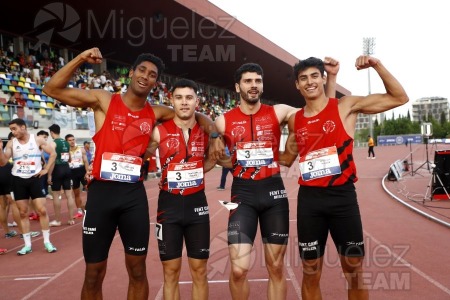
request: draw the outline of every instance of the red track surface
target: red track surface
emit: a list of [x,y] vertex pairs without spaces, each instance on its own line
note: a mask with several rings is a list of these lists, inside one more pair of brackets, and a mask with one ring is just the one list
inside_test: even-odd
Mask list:
[[[450,247],[450,229],[418,214],[396,201],[383,190],[381,182],[391,163],[398,159],[409,158],[410,148],[403,146],[375,147],[377,159],[366,159],[366,149],[355,149],[355,158],[358,169],[359,180],[356,185],[363,221],[366,246],[365,278],[370,290],[370,299],[450,299],[450,256],[447,252]],[[21,248],[23,242],[20,238],[5,239],[1,230],[0,247],[8,248],[9,252],[0,256],[0,299],[79,299],[84,275],[84,263],[81,247],[81,220],[74,226],[65,225],[51,229],[51,239],[59,252],[51,254],[44,252],[42,237],[33,239],[33,253],[20,257],[14,253]],[[230,299],[228,287],[229,263],[226,240],[227,211],[216,201],[229,198],[231,179],[229,175],[226,191],[216,191],[220,176],[220,168],[208,173],[206,191],[210,206],[211,232],[211,256],[209,261],[210,299]],[[284,172],[283,176],[290,202],[291,237],[286,258],[286,276],[288,280],[288,299],[299,299],[302,274],[296,243],[296,197],[298,187],[296,181],[298,171],[293,167]],[[430,176],[425,168],[413,176],[406,174],[404,181],[386,184],[390,191],[417,207],[428,211],[446,222],[450,222],[450,201],[434,201],[421,204]],[[121,241],[117,234],[110,251],[108,269],[104,285],[104,299],[126,299],[127,278]],[[321,286],[324,299],[346,299],[346,284],[341,272],[334,246],[329,240]],[[251,292],[250,299],[266,299],[267,273],[263,261],[261,240],[257,238],[254,249],[254,261],[249,275]],[[162,299],[162,269],[157,252],[153,222],[152,225],[150,251],[147,262],[150,287],[150,299]],[[155,221],[157,190],[157,179],[146,181],[151,213],[151,222]],[[181,299],[190,299],[190,277],[186,260],[184,262],[181,277]],[[423,146],[413,146],[414,166],[419,166],[425,159]],[[47,206],[52,220],[54,210],[49,200]],[[32,230],[39,230],[38,222],[32,221]]]

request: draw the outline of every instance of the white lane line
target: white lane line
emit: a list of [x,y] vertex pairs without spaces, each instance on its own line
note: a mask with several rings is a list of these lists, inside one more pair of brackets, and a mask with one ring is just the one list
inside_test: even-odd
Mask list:
[[[248,282],[267,282],[270,280],[267,278],[263,278],[259,279],[248,279]],[[223,283],[229,283],[229,280],[209,280],[208,283],[212,284]],[[191,284],[194,282],[190,281],[180,281],[179,284]],[[292,279],[288,278],[285,280],[289,281]]]
[[19,281],[34,280],[45,280],[50,278],[52,277],[49,276],[45,277],[35,277],[19,278],[15,278],[14,281]]
[[31,299],[34,295],[47,286],[55,280],[61,276],[69,270],[74,266],[80,262],[84,260],[84,257],[80,257],[79,259],[75,261],[71,264],[61,271],[57,273],[50,279],[38,287],[22,298],[24,300]]
[[286,266],[287,273],[289,277],[288,276],[287,281],[291,281],[294,289],[297,295],[298,299],[302,299],[301,294],[301,288],[299,284],[299,282],[292,268],[288,263]]
[[[81,257],[65,268],[61,271],[57,273],[51,278],[47,281],[25,296],[21,299],[24,300],[31,299],[34,295],[58,278],[63,275],[73,267],[80,262],[84,260],[84,256],[81,256]],[[115,238],[114,236],[113,241],[121,235],[116,233]]]
[[450,295],[450,289],[445,286],[415,266],[393,252],[392,252],[390,248],[384,245],[365,230],[363,230],[365,235],[366,235],[372,239],[373,241],[379,245],[384,246],[385,250],[389,253],[388,254],[394,257],[404,264],[405,266],[409,268],[417,274],[447,294]]
[[406,206],[416,212],[426,217],[427,218],[432,220],[445,226],[450,228],[450,223],[448,223],[429,214],[428,214],[421,210],[413,206],[394,195],[393,193],[389,191],[385,184],[385,180],[387,176],[387,174],[383,177],[382,181],[382,185],[384,190],[393,198],[402,204]]

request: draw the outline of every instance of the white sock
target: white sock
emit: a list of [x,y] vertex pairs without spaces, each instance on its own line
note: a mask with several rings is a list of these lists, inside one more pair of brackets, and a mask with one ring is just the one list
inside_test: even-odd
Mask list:
[[50,230],[42,230],[43,236],[44,245],[45,243],[49,243],[50,241],[49,237],[50,235]]
[[83,212],[82,208],[78,208],[78,212],[82,214]]
[[31,241],[31,235],[29,231],[28,233],[24,234],[23,235],[24,242],[26,247],[30,247],[32,246]]

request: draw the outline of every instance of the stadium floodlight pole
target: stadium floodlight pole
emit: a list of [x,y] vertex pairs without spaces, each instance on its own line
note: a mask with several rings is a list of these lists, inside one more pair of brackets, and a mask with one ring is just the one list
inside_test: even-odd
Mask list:
[[[366,55],[372,55],[374,52],[375,42],[375,38],[373,37],[366,37],[364,38],[363,39],[363,54]],[[371,115],[369,115],[369,133],[372,138],[373,138],[373,120]],[[370,68],[368,68],[368,93],[370,96],[371,92],[370,71]]]

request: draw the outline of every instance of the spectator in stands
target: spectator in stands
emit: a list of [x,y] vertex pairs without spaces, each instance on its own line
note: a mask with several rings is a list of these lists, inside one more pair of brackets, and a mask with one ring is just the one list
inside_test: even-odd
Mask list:
[[95,74],[93,74],[92,85],[94,89],[100,89],[101,87],[101,79]]
[[9,99],[6,104],[10,106],[18,106],[17,100],[14,94],[15,93],[11,93],[11,95]]
[[109,92],[114,93],[115,91],[112,85],[112,84],[111,80],[107,80],[105,85],[103,89]]
[[41,72],[40,67],[41,67],[40,63],[37,62],[34,66],[32,70],[31,76],[31,80],[37,84],[37,85],[41,85],[40,70]]
[[107,82],[106,71],[103,71],[101,75],[99,76],[100,80],[100,82],[101,86],[105,86]]
[[61,56],[60,55],[58,59],[59,63],[58,67],[61,68],[65,65],[65,61],[63,57]]
[[21,94],[20,93],[19,98],[16,98],[17,104],[22,107],[25,107],[26,105],[26,101],[23,94]]
[[10,98],[9,99],[6,104],[9,106],[9,111],[11,119],[15,118],[13,116],[17,117],[17,108],[18,104],[14,94],[11,94]]

